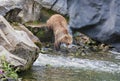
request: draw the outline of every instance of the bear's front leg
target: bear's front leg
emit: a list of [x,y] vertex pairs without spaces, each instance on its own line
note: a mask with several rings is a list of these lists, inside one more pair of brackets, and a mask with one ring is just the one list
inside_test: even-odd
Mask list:
[[55,42],[54,45],[54,49],[57,51],[61,50],[60,49],[60,42]]

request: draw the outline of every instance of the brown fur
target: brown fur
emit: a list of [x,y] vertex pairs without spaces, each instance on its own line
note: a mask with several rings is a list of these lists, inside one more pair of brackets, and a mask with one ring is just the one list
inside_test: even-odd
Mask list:
[[67,24],[67,23],[64,17],[58,14],[56,14],[52,16],[47,20],[47,24],[48,28],[52,29],[54,33],[55,37],[55,41],[54,46],[57,50],[60,48],[60,44],[63,43],[67,44],[65,45],[70,45],[71,44],[73,40],[71,35],[68,33]]

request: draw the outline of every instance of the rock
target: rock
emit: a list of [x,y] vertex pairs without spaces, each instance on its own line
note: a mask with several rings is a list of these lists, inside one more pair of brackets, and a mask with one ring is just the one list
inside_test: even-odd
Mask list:
[[56,0],[56,2],[52,7],[51,9],[54,11],[55,11],[64,15],[67,14],[67,0]]
[[80,28],[86,26],[86,25],[90,25],[98,23],[100,21],[101,15],[99,14],[102,14],[101,7],[102,4],[100,3],[104,0],[100,1],[96,0],[95,1],[89,0],[91,1],[87,0],[83,0],[85,1],[80,0],[76,0],[76,1],[73,0],[69,0],[68,5],[68,14],[70,18],[69,25],[73,28]]
[[69,4],[68,9],[70,20],[69,22],[70,28],[75,29],[79,29],[79,31],[87,35],[93,39],[100,42],[107,44],[109,44],[116,48],[119,52],[120,50],[120,30],[119,25],[120,27],[119,20],[120,18],[119,13],[120,15],[119,10],[120,5],[119,7],[119,5],[120,1],[116,0],[105,0],[107,1],[101,0],[83,0],[85,1],[81,0],[75,0],[77,1],[72,0],[69,0],[68,4],[68,6]]
[[27,61],[21,58],[16,56],[13,54],[12,54],[6,49],[2,46],[0,44],[0,56],[1,58],[0,59],[2,59],[2,57],[5,57],[5,60],[10,63],[10,64],[15,66],[15,67],[19,66],[24,67],[24,66],[27,62]]
[[18,13],[22,10],[18,8],[14,8],[16,9],[13,9],[6,13],[5,18],[10,22],[20,22],[21,24],[22,20],[19,16],[18,18]]
[[[4,52],[7,52],[7,54],[5,53],[4,55],[6,56],[10,53],[10,55],[11,56],[9,56],[11,60],[9,60],[10,64],[13,60],[17,59],[15,60],[19,60],[15,63],[13,64],[16,64],[18,62],[21,62],[18,64],[21,65],[20,63],[22,63],[23,65],[22,64],[23,67],[19,69],[24,70],[25,70],[29,68],[30,68],[30,67],[36,59],[38,56],[38,51],[39,49],[32,41],[24,31],[14,30],[11,25],[7,22],[3,16],[0,16],[0,46],[1,44],[0,50],[8,50]],[[24,62],[23,63],[20,61],[23,61],[24,59]],[[15,58],[11,57],[12,56],[16,57]],[[3,52],[4,51],[0,52],[3,53]],[[15,54],[13,55],[11,55],[11,54]],[[3,55],[3,54],[0,54],[1,55]],[[7,58],[9,57],[7,57],[5,57]],[[23,60],[21,60],[22,58]]]
[[64,15],[67,14],[67,0],[34,0],[43,6],[44,7],[52,10],[62,14]]
[[1,15],[5,16],[7,12],[11,10],[16,8],[21,9],[23,8],[23,5],[25,1],[23,0],[0,0],[0,15]]
[[[19,22],[20,20],[20,23],[22,18],[22,20],[23,24],[25,22],[37,20],[40,18],[40,13],[41,5],[40,5],[36,2],[33,0],[0,0],[0,15],[5,16],[7,20],[8,19],[10,21],[14,21],[14,22],[18,21]],[[20,18],[21,16],[21,19]]]
[[54,5],[54,3],[58,0],[34,0],[37,2],[42,5],[42,6],[46,8],[51,9],[52,5]]
[[19,23],[18,22],[18,26],[13,25],[13,27],[17,30],[21,30],[27,33],[27,34],[31,40],[35,43],[41,43],[39,39],[34,35],[33,34],[32,32],[28,30],[25,26]]
[[25,5],[24,3],[22,11],[18,14],[22,19],[23,22],[35,21],[40,19],[40,11],[42,7],[42,6],[33,0],[25,0]]

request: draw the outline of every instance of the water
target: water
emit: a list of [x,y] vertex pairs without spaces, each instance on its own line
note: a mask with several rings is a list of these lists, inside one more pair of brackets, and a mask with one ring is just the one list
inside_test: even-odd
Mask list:
[[118,73],[100,72],[88,70],[76,69],[70,69],[66,68],[68,69],[62,68],[58,68],[48,67],[50,68],[44,67],[39,67],[35,66],[30,70],[29,71],[29,72],[24,73],[24,77],[23,75],[24,80],[22,81],[120,81],[120,74]]
[[120,54],[115,52],[112,52],[112,57],[110,61],[103,59],[105,60],[88,59],[84,59],[69,57],[60,56],[45,54],[40,54],[39,58],[36,61],[33,65],[33,67],[28,71],[21,74],[21,76],[23,79],[23,81],[120,81],[120,58]]
[[69,68],[67,67],[72,68],[74,68],[88,70],[100,71],[111,72],[118,72],[119,74],[120,70],[120,64],[112,62],[107,61],[93,60],[86,59],[74,58],[59,56],[43,54],[40,54],[39,57],[33,65],[36,66],[42,66],[51,65],[53,67],[64,67]]

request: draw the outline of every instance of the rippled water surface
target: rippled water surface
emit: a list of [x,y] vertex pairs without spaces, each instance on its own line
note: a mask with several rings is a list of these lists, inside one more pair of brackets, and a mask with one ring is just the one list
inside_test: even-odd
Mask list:
[[[104,60],[92,59],[75,58],[60,56],[44,54],[40,54],[39,58],[37,59],[32,68],[28,71],[24,72],[20,74],[23,79],[23,81],[120,81],[120,54],[115,52],[111,52],[113,53],[110,59],[112,60],[107,60],[103,59]],[[105,58],[107,59],[107,57]]]
[[28,72],[24,73],[24,77],[23,75],[24,80],[22,81],[120,81],[120,73],[113,73],[103,72],[99,72],[88,70],[69,69],[67,68],[68,69],[62,68],[54,68],[48,67],[50,68],[46,67],[48,68],[44,67],[39,67],[35,66]]

